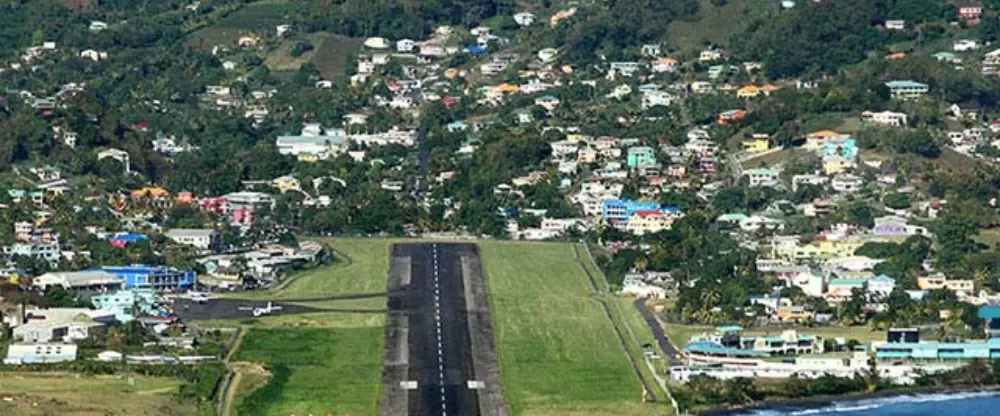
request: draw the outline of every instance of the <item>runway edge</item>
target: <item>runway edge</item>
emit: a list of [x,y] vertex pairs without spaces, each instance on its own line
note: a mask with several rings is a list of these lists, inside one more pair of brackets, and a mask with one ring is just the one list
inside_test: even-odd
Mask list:
[[394,245],[390,250],[390,267],[387,286],[388,292],[384,350],[383,357],[382,391],[379,401],[377,415],[382,416],[396,416],[408,414],[408,390],[403,388],[402,383],[407,380],[409,369],[409,362],[408,317],[405,311],[405,288],[409,285],[411,269],[411,257],[404,247]]
[[469,244],[467,249],[461,252],[462,271],[464,284],[474,371],[476,378],[485,384],[478,392],[481,416],[507,416],[511,413],[505,401],[501,382],[499,365],[496,353],[494,334],[491,320],[487,286],[477,245]]

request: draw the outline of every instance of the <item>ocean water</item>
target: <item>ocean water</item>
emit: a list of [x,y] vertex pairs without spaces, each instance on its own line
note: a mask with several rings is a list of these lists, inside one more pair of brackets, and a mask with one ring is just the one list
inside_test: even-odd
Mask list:
[[762,409],[739,414],[743,416],[891,416],[1000,416],[1000,393],[992,392],[971,392],[966,393],[932,394],[901,396],[836,402],[822,407],[814,408]]

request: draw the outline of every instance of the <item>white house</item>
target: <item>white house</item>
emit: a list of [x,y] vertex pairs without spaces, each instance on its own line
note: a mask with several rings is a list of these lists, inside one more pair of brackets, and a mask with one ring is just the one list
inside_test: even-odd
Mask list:
[[92,60],[93,61],[98,61],[103,60],[108,58],[108,53],[104,51],[99,51],[91,49],[88,49],[80,52],[79,57]]
[[524,27],[532,25],[536,18],[535,14],[528,12],[521,12],[513,15],[514,21],[520,26]]
[[675,96],[665,91],[649,91],[642,95],[642,108],[645,110],[657,106],[670,106],[675,102],[676,98]]
[[549,95],[544,95],[546,96],[539,97],[535,99],[535,105],[542,107],[551,112],[560,105],[560,101],[557,97]]
[[749,186],[754,187],[773,187],[779,185],[779,172],[772,169],[750,169],[743,172],[744,176],[747,176],[749,180]]
[[831,182],[831,186],[835,191],[843,193],[854,193],[860,190],[863,185],[864,180],[860,177],[849,174],[843,174],[835,177]]
[[885,20],[885,28],[891,30],[901,30],[905,29],[905,20]]
[[862,112],[862,120],[881,125],[896,127],[905,127],[908,123],[908,117],[905,113],[888,111],[873,112],[869,111]]
[[279,37],[283,37],[287,34],[289,34],[292,30],[292,26],[288,24],[283,24],[281,25],[277,25],[276,28],[276,35]]
[[974,50],[978,49],[981,46],[975,40],[965,39],[964,39],[953,42],[953,50],[957,52],[962,52]]
[[396,42],[396,48],[397,52],[402,53],[410,53],[417,47],[417,42],[413,40],[409,39],[403,39]]
[[558,50],[554,48],[544,48],[539,50],[537,54],[539,60],[543,63],[548,63],[553,61],[558,54]]
[[219,234],[216,230],[210,229],[170,229],[165,235],[174,242],[179,244],[193,246],[202,250],[209,250],[217,245]]

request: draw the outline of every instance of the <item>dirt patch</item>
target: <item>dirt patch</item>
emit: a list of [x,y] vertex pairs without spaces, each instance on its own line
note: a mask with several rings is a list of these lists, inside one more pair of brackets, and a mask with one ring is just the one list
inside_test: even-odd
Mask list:
[[313,61],[317,68],[324,77],[330,77],[345,74],[349,58],[357,54],[363,42],[362,38],[354,38],[338,35],[327,34],[321,43],[313,43],[318,46],[313,57]]

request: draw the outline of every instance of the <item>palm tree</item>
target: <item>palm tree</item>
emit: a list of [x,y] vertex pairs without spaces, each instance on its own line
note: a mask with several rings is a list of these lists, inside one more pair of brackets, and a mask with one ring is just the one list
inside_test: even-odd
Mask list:
[[702,308],[705,310],[709,310],[715,306],[718,302],[721,295],[717,291],[713,290],[708,290],[701,293]]

